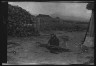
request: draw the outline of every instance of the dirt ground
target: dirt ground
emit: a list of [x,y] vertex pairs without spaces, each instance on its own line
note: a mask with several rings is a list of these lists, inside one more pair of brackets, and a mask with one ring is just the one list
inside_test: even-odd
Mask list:
[[[60,47],[65,48],[67,48],[71,50],[71,52],[64,52],[57,54],[50,53],[49,50],[43,47],[41,47],[39,46],[40,42],[42,44],[47,44],[48,41],[50,37],[50,33],[52,33],[52,32],[42,32],[40,36],[36,37],[31,37],[33,36],[27,37],[21,37],[23,38],[15,37],[8,37],[8,40],[6,41],[10,42],[7,47],[7,59],[8,63],[17,64],[33,64],[31,63],[40,64],[62,64],[66,65],[71,64],[83,64],[85,62],[89,61],[89,59],[85,57],[92,56],[93,58],[94,54],[93,49],[89,49],[89,51],[82,54],[80,53],[81,51],[79,47],[79,45],[81,42],[82,41],[83,41],[85,34],[85,32],[73,32],[57,31],[53,31],[54,34],[55,33],[56,34],[60,41]],[[63,38],[68,38],[68,41],[67,41]],[[15,43],[17,44],[14,44]]]

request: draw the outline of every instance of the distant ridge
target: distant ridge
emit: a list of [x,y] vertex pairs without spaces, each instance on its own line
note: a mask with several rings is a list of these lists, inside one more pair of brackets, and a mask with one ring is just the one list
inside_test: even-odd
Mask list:
[[72,15],[68,16],[65,16],[61,14],[57,13],[55,13],[50,15],[52,17],[58,17],[64,20],[68,21],[72,21],[83,22],[87,22],[89,21],[81,17],[71,16]]

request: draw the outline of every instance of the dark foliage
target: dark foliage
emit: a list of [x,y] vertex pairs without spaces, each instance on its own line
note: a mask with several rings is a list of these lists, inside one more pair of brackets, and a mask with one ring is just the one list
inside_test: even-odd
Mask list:
[[[37,35],[39,34],[38,31],[37,32],[34,26],[34,21],[33,21],[35,17],[35,16],[32,15],[28,12],[20,7],[16,6],[8,5],[8,19],[7,32],[9,36],[16,36],[20,37],[24,36]],[[28,26],[28,24],[29,24],[29,25]]]

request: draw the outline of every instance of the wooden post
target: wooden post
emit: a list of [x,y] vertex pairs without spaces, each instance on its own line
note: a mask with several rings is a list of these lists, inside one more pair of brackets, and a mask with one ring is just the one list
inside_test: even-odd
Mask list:
[[89,27],[89,31],[87,32],[89,32],[88,36],[93,37],[94,37],[94,3],[88,3],[86,8],[89,10],[92,10],[92,14],[90,23]]
[[94,37],[94,12],[92,12],[91,20],[89,28],[89,35],[90,37]]
[[87,37],[86,35],[85,41],[83,45],[89,47],[94,47],[94,42],[93,44],[94,40],[94,13],[92,13],[92,14],[89,27],[89,31],[87,32],[89,32]]

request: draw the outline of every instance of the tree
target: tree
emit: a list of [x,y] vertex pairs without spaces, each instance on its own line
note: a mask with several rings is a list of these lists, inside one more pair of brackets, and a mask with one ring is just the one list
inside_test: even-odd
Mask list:
[[[17,35],[17,36],[28,36],[28,35],[35,35],[40,33],[35,32],[35,29],[33,25],[34,25],[34,22],[33,22],[32,16],[34,18],[35,16],[32,15],[28,12],[20,7],[21,7],[17,6],[8,5],[8,26],[7,26],[7,29],[8,29],[8,35],[11,35],[12,36],[12,35]],[[28,26],[28,24],[33,24],[32,26]],[[25,24],[26,24],[26,25]],[[28,27],[27,27],[28,26]]]

